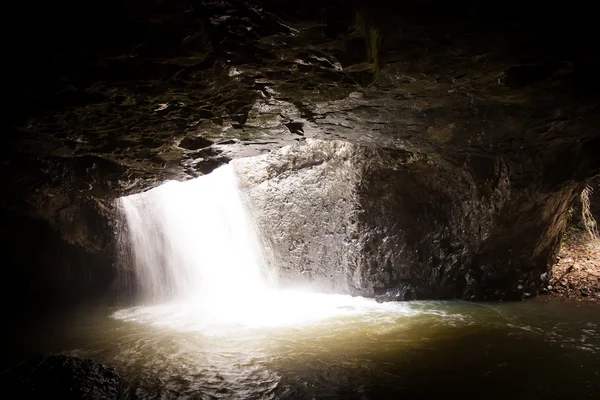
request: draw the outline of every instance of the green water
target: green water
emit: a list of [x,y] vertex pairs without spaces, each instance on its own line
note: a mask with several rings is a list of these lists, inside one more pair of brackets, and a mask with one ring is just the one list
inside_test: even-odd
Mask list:
[[[163,310],[162,324],[138,314],[120,320],[113,317],[116,309],[98,307],[59,317],[51,316],[6,328],[6,360],[13,362],[39,352],[53,352],[92,358],[115,367],[127,381],[127,393],[130,399],[291,399],[506,398],[600,398],[600,307],[532,301],[512,303],[420,302],[359,306],[349,304],[342,312],[313,321],[279,326],[239,327],[231,324],[227,329],[205,331],[203,326],[182,325],[177,322],[190,317]],[[171,318],[166,323],[163,317],[168,314]]]

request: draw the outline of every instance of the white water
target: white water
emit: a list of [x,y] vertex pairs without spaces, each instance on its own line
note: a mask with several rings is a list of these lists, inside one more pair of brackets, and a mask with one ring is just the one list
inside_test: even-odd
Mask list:
[[126,246],[130,246],[133,256],[131,262],[146,305],[118,311],[114,314],[115,318],[167,327],[184,331],[199,331],[205,334],[221,334],[245,328],[268,328],[303,324],[331,318],[365,314],[395,313],[414,314],[413,310],[402,304],[383,305],[371,300],[343,295],[327,295],[307,292],[274,289],[269,281],[260,238],[241,196],[233,166],[230,164],[219,168],[210,174],[187,182],[169,182],[146,193],[120,198],[120,208],[127,222]]
[[238,296],[243,297],[267,287],[265,264],[259,239],[240,195],[234,170],[231,165],[225,165],[208,175],[186,182],[170,181],[146,193],[120,198],[120,207],[127,221],[129,243],[132,247],[135,275],[146,301],[180,300],[200,295],[210,298]]

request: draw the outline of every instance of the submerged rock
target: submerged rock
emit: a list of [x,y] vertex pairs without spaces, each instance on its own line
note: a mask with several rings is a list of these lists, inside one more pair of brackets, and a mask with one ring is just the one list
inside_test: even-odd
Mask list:
[[111,367],[86,359],[59,355],[31,360],[6,371],[2,374],[2,385],[4,393],[12,393],[10,398],[27,399],[95,400],[113,400],[122,399],[122,382],[118,373]]

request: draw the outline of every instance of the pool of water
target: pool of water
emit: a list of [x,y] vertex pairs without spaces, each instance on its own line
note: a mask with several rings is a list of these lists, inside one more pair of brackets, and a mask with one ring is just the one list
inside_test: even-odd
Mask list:
[[250,301],[235,319],[201,318],[211,306],[168,305],[122,309],[111,307],[83,308],[69,315],[49,315],[5,328],[5,361],[14,362],[36,353],[51,352],[90,358],[114,366],[127,381],[127,394],[130,399],[339,399],[456,398],[600,398],[600,310],[597,306],[531,301],[508,303],[435,302],[379,303],[369,300],[319,295],[311,298],[313,313],[304,313],[301,306],[290,307],[285,301],[264,305],[271,317],[260,319],[249,309],[258,306]]

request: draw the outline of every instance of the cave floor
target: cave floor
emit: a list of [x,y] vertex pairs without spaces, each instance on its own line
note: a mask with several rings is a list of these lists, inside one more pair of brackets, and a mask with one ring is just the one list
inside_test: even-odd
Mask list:
[[562,244],[553,267],[553,277],[545,295],[541,296],[542,300],[548,298],[580,302],[600,302],[600,240],[591,241],[587,231],[574,227],[570,227],[564,236]]

